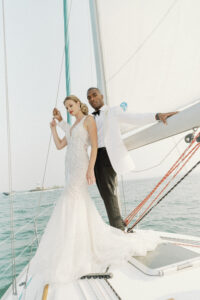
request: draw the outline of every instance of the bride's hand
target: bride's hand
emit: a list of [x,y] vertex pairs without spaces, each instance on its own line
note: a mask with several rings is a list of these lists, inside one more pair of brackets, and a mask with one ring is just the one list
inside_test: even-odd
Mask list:
[[91,185],[95,183],[96,181],[94,173],[94,169],[88,168],[86,175],[87,181],[89,185]]
[[53,119],[51,123],[50,124],[51,129],[55,128],[56,126],[57,125],[55,120]]
[[56,108],[54,108],[53,111],[53,116],[55,120],[56,118],[59,122],[62,121],[62,117],[60,111]]

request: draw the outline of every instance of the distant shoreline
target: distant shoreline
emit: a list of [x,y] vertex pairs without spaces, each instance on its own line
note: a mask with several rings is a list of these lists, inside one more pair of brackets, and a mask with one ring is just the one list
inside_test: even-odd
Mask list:
[[[39,192],[44,191],[42,192],[47,191],[48,191],[60,189],[64,188],[64,186],[56,186],[52,187],[44,188],[37,187],[34,189],[19,191],[12,191],[12,194],[25,193]],[[8,192],[2,192],[3,195],[8,196],[11,194]]]

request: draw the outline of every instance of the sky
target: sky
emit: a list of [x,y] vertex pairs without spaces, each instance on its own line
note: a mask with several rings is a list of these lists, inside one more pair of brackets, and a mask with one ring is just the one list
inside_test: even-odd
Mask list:
[[[5,5],[6,37],[8,73],[8,84],[10,120],[11,144],[12,182],[13,190],[22,190],[34,188],[42,183],[50,136],[50,130],[49,123],[52,117],[52,112],[57,100],[57,106],[64,116],[67,116],[62,102],[66,95],[65,86],[65,69],[64,64],[61,65],[64,47],[63,0],[20,0],[16,1],[6,0]],[[69,22],[70,48],[70,66],[71,92],[79,97],[82,101],[87,103],[86,94],[87,88],[96,85],[96,78],[93,49],[90,22],[89,5],[87,0],[73,0]],[[3,40],[2,15],[2,6],[0,12],[1,16],[0,41],[0,139],[1,143],[0,150],[0,191],[8,191],[8,169],[6,107],[5,90],[5,82]],[[155,144],[133,151],[132,156],[136,164],[136,171],[148,168],[159,163],[175,145],[181,136],[177,136]],[[64,185],[64,163],[65,149],[58,151],[52,141],[50,148],[44,186]],[[181,142],[175,150],[160,167],[141,173],[134,172],[126,175],[124,179],[136,179],[143,177],[161,176],[171,165],[178,155],[186,147],[185,143]],[[61,79],[59,85],[59,75],[61,71]],[[61,138],[63,133],[59,131]]]

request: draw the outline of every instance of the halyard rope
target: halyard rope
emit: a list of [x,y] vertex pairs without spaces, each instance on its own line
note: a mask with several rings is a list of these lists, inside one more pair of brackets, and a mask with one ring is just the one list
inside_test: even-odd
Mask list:
[[[186,174],[182,177],[181,178],[165,195],[161,197],[157,203],[147,211],[146,209],[145,211],[131,227],[131,229],[137,225],[145,216],[149,214],[151,210],[157,206],[173,189],[179,184],[194,170],[200,163],[200,161],[198,161]],[[200,146],[197,148],[198,150],[200,147]]]
[[132,173],[138,173],[148,171],[158,167],[159,166],[164,162],[175,149],[177,149],[177,147],[183,140],[183,136],[172,148],[160,161],[160,162],[147,168],[138,170],[133,170]]
[[119,67],[117,71],[112,74],[107,80],[107,82],[109,82],[113,80],[122,70],[127,65],[128,65],[131,60],[133,60],[140,51],[149,40],[151,37],[157,30],[170,13],[174,7],[178,0],[174,0],[172,4],[167,10],[155,26],[145,38],[136,49],[130,57],[128,57],[126,61]]
[[[165,186],[155,198],[144,211],[130,229],[134,227],[135,225],[139,223],[139,222],[147,212],[153,204],[158,198],[161,194],[171,182],[178,174],[188,162],[200,147],[200,144],[196,144],[187,154],[187,152],[191,147],[196,140],[200,135],[200,133],[196,135],[196,136],[189,146],[186,149],[165,175],[156,186],[140,204],[131,212],[125,220],[125,223],[128,225],[132,220],[135,216],[142,208],[157,189],[171,173],[177,169],[179,170],[173,175],[173,176]],[[182,179],[178,181],[178,182],[174,187],[170,189],[170,191],[182,181],[198,164],[198,162],[194,167],[190,169]],[[181,164],[182,163],[183,163],[181,167],[178,169],[178,168]],[[168,191],[165,196],[170,193]]]
[[[187,154],[186,154],[187,152],[192,146],[196,140],[196,138],[198,138],[200,134],[198,134],[193,140],[191,143],[185,150],[177,160],[168,171],[164,176],[158,183],[155,187],[135,209],[126,217],[124,221],[128,225],[138,212],[146,203],[158,188],[167,178],[180,164],[180,163],[184,161],[187,156],[195,149],[193,149]],[[197,144],[194,148],[198,146]]]
[[[43,191],[44,188],[44,184],[46,173],[49,156],[51,144],[52,138],[52,133],[50,133],[49,143],[48,146],[46,158],[44,171],[42,181],[41,187]],[[67,45],[64,45],[64,47],[61,62],[59,75],[58,86],[56,96],[55,107],[57,107],[58,97],[60,87],[62,71],[63,66],[64,62],[65,52],[65,46]],[[38,211],[34,217],[35,230],[37,239],[38,246],[39,244],[39,240],[37,230],[37,221],[36,221],[39,214],[41,201],[42,193],[41,191],[39,197],[39,202],[37,206],[37,209]],[[71,0],[70,5],[69,13],[68,18],[67,28],[66,32],[66,36],[68,35],[68,31],[70,18],[72,5],[73,0]],[[65,41],[67,40],[66,38]]]
[[[138,170],[134,170],[131,172],[136,173],[143,172],[151,170],[154,168],[155,168],[161,165],[174,150],[178,148],[176,147],[183,141],[183,137],[181,137],[177,143],[173,143],[175,144],[172,149],[168,152],[160,162],[155,165],[152,166],[145,169]],[[124,211],[125,215],[127,215],[126,200],[125,194],[124,181],[123,176],[121,176],[122,189],[123,201],[124,207]],[[179,154],[180,156],[180,153]]]
[[[64,56],[66,44],[66,40],[67,40],[65,37],[65,42],[62,57],[61,62],[59,75],[58,86],[56,96],[55,107],[57,106],[59,90],[60,88],[61,77],[64,60]],[[46,172],[48,161],[50,150],[51,143],[52,137],[52,133],[50,133],[50,137],[48,147],[46,159],[44,172],[42,182],[42,189],[44,189],[44,183]],[[68,17],[67,28],[65,34],[67,36],[68,36],[70,19],[71,14],[72,4],[73,0],[71,0],[70,5]],[[37,205],[38,211],[38,212],[35,217],[34,223],[37,230],[37,226],[36,219],[39,215],[40,206],[42,193],[40,193],[39,202],[38,207]],[[30,261],[29,264],[27,268],[26,277],[26,281],[27,283]],[[37,239],[38,245],[39,243],[38,235],[36,237]],[[31,249],[31,254],[32,252],[32,247]],[[25,287],[23,288],[26,288],[26,284]],[[24,298],[22,299],[25,299],[25,295]]]

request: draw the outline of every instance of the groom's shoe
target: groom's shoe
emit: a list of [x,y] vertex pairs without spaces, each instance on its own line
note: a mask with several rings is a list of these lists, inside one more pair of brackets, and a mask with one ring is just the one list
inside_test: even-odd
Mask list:
[[135,231],[134,230],[130,228],[129,230],[129,228],[125,228],[125,230],[123,230],[127,233],[135,233]]

